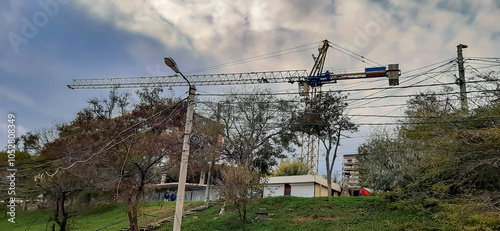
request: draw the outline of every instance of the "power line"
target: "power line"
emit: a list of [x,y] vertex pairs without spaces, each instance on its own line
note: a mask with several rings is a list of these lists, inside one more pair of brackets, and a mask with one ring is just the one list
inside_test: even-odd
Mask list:
[[404,72],[407,73],[408,73],[419,70],[433,66],[444,63],[448,64],[449,63],[455,62],[456,61],[455,58],[450,58],[452,59],[448,59],[441,61],[431,64],[421,67],[417,68],[407,71]]
[[[299,94],[297,93],[290,93],[284,92],[286,93],[210,93],[196,94],[199,96],[222,96],[220,97],[229,96],[250,96],[283,95],[288,95]],[[352,101],[365,100],[376,99],[405,97],[419,96],[422,94],[410,94],[408,95],[390,95],[375,97],[356,98],[352,99],[347,99],[344,101]],[[456,92],[451,92],[447,93],[426,93],[426,95],[448,95],[459,94]],[[467,91],[467,93],[473,93],[484,92],[488,91],[493,92],[500,91],[500,90],[483,90],[481,91]],[[328,93],[328,92],[332,93],[340,91],[337,91],[330,90],[328,91],[318,91],[318,93],[324,93],[322,92]],[[299,102],[299,100],[295,100],[292,102]],[[444,85],[448,85],[453,83],[449,83],[447,84],[442,84]],[[371,90],[369,89],[363,89],[366,90]],[[405,87],[403,88],[407,88],[409,87]]]
[[[431,73],[430,72],[449,64],[453,62],[449,60],[445,62],[439,62],[440,65],[437,67],[431,69],[424,73],[416,74],[412,76],[421,76],[422,74],[426,75],[425,74]],[[416,84],[420,83],[426,80],[427,79],[422,79],[422,80],[417,82],[410,85],[409,86],[409,87],[413,86],[414,88],[416,85]],[[384,89],[369,95],[367,96],[372,96],[380,93],[381,92],[387,90],[385,89]],[[445,73],[451,69],[451,68],[446,69],[448,70],[438,72],[436,75]],[[358,106],[362,106],[376,101],[378,100],[374,100],[369,102],[363,103],[360,105]],[[401,85],[402,84],[411,80],[412,79],[407,79],[409,80],[402,81]],[[420,69],[414,69],[417,70],[422,70]],[[445,63],[443,64],[440,63]]]
[[[170,115],[165,118],[161,123],[168,119],[172,117],[174,112],[177,112],[176,108],[177,109],[186,99],[180,101],[175,105],[162,110],[156,113],[142,121],[139,122],[127,128],[120,132],[111,139],[106,145],[86,159],[84,160],[79,160],[75,161],[71,164],[66,167],[57,167],[53,174],[45,171],[36,176],[39,178],[43,177],[43,175],[47,175],[51,177],[55,175],[60,170],[65,170],[69,169],[73,167],[79,163],[85,163],[89,161],[102,152],[107,151],[131,137],[137,134],[132,134],[126,137],[120,141],[114,144],[112,144],[115,139],[119,136],[125,132],[129,130],[134,129],[138,126],[150,120],[159,116],[164,112],[168,110],[172,109]],[[148,132],[151,128],[142,131],[142,133]]]
[[[198,73],[199,72],[211,70],[218,69],[235,65],[258,61],[265,59],[282,56],[307,50],[313,49],[314,48],[309,46],[314,45],[318,43],[319,42],[314,42],[316,43],[312,43],[295,47],[282,50],[269,53],[255,56],[235,61],[231,62],[203,68],[197,69],[190,71],[186,72],[186,74]],[[295,50],[300,48],[304,48],[303,49],[297,50]],[[281,53],[286,51],[290,51],[289,52],[283,53]]]
[[[471,119],[466,120],[448,121],[433,121],[411,122],[394,122],[372,123],[358,123],[355,125],[364,126],[377,126],[398,125],[415,125],[436,124],[460,124],[476,122],[498,121],[500,121],[500,117],[483,117],[485,118]],[[301,123],[301,125],[312,125],[323,126],[326,124],[316,123]]]
[[[329,47],[331,47],[345,54],[361,61],[364,63],[366,63],[363,59],[364,59],[374,64],[369,64],[370,65],[375,66],[374,63],[375,64],[379,66],[384,66],[370,59],[358,54],[347,49],[341,46],[330,41],[329,40],[329,44],[332,45],[334,45]],[[350,55],[351,53],[352,54],[361,58],[362,59],[359,59]],[[344,50],[350,54],[348,54],[341,50]],[[336,48],[337,47],[339,48]]]

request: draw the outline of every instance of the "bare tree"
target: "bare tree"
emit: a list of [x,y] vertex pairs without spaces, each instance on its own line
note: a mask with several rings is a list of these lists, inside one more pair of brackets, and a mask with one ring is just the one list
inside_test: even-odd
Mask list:
[[69,230],[69,221],[77,211],[75,206],[70,201],[78,196],[80,192],[89,189],[90,185],[85,179],[85,176],[82,176],[74,171],[82,169],[73,169],[70,171],[62,171],[57,173],[52,176],[47,176],[44,178],[37,180],[47,199],[49,199],[52,203],[51,207],[53,211],[53,213],[49,221],[54,223],[51,228],[55,231],[55,223],[58,226],[60,231]]
[[[106,129],[103,129],[107,134],[102,137],[114,137],[111,141],[111,148],[108,148],[98,159],[100,163],[96,164],[102,173],[102,187],[115,190],[117,197],[125,203],[126,211],[129,218],[130,226],[130,230],[135,231],[139,229],[138,225],[139,205],[144,200],[144,196],[148,189],[148,185],[155,182],[159,182],[159,178],[165,167],[161,162],[166,156],[171,160],[178,160],[177,156],[181,153],[181,145],[178,141],[180,132],[166,132],[173,127],[181,127],[183,124],[179,120],[186,105],[180,102],[173,105],[159,105],[155,106],[154,110],[135,110],[128,114],[113,119],[107,123]],[[181,129],[175,129],[177,131]]]
[[[63,169],[76,170],[83,166],[90,166],[87,177],[91,180],[96,187],[115,192],[116,199],[124,202],[129,220],[131,230],[138,230],[138,220],[139,206],[148,190],[148,185],[154,182],[159,182],[160,172],[165,170],[161,162],[166,157],[175,161],[180,153],[181,145],[178,140],[180,129],[175,129],[183,126],[182,119],[187,104],[181,101],[174,104],[159,104],[160,100],[145,101],[126,114],[119,114],[125,111],[119,108],[129,103],[119,101],[128,97],[124,95],[118,95],[114,89],[110,94],[110,99],[90,102],[91,107],[85,109],[77,115],[74,121],[60,128],[60,138],[48,145],[44,157],[66,161],[68,167]],[[148,105],[147,102],[152,102],[156,105]],[[152,97],[159,97],[154,93]]]
[[235,206],[238,212],[239,217],[244,231],[246,229],[248,204],[255,199],[260,198],[263,187],[263,182],[261,182],[261,174],[257,171],[253,170],[251,166],[245,165],[240,166],[227,166],[222,169],[222,179],[218,181],[218,191],[223,199],[230,204]]
[[81,113],[88,114],[86,115],[91,115],[95,118],[105,118],[110,119],[114,116],[123,115],[127,111],[127,107],[130,103],[129,99],[131,94],[125,93],[119,94],[117,88],[115,88],[110,91],[108,99],[104,99],[100,100],[96,98],[92,99],[88,101],[89,107],[85,108]]
[[[487,105],[491,102],[496,102],[500,101],[500,71],[490,71],[486,73],[482,72],[478,72],[469,79],[474,80],[484,81],[481,83],[477,83],[471,86],[475,89],[479,90],[481,95],[477,95],[477,97],[469,97],[473,104],[481,104],[477,106]],[[471,94],[473,93],[468,93]]]
[[208,105],[210,110],[211,118],[219,122],[222,126],[217,127],[218,133],[222,135],[224,139],[223,150],[222,154],[227,160],[237,163],[251,165],[257,168],[263,173],[269,173],[270,168],[277,164],[276,159],[284,156],[282,154],[285,150],[290,151],[294,150],[292,144],[298,142],[295,131],[291,130],[292,123],[291,119],[297,104],[294,102],[277,99],[270,90],[257,89],[253,91],[239,92],[234,92],[230,94],[223,100],[213,104]]

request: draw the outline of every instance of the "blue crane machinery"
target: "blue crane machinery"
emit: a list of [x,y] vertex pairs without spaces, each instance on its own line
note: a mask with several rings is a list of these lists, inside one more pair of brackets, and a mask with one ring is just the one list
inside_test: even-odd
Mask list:
[[[400,72],[398,64],[390,64],[387,66],[373,67],[367,68],[363,71],[352,72],[344,71],[337,72],[335,71],[323,71],[328,49],[331,46],[329,40],[323,40],[318,56],[314,58],[315,62],[309,74],[304,70],[267,71],[263,72],[231,73],[217,74],[191,75],[185,76],[192,85],[201,86],[232,85],[261,84],[284,83],[298,83],[299,92],[302,96],[314,98],[318,88],[326,84],[330,84],[342,80],[387,77],[389,81],[389,86],[399,85],[399,80]],[[71,89],[100,89],[123,88],[164,87],[173,87],[188,86],[186,81],[180,76],[176,75],[170,76],[144,77],[109,78],[93,79],[73,79],[71,84],[66,86]],[[314,136],[304,138],[302,150],[302,157],[306,160],[312,174],[317,174],[317,164],[319,160],[319,146],[318,142]]]
[[[330,42],[324,39],[322,47],[318,49],[319,53],[317,57],[313,56],[315,62],[308,76],[299,81],[299,93],[303,96],[307,97],[311,99],[318,100],[316,96],[318,88],[320,88],[325,84],[335,83],[339,80],[360,79],[382,77],[387,77],[389,81],[389,86],[394,86],[399,85],[399,77],[400,75],[399,64],[389,64],[388,67],[383,66],[366,68],[363,72],[344,72],[338,73],[327,71],[323,72],[325,62],[328,49],[331,47]],[[319,141],[315,135],[307,135],[302,138],[303,144],[301,151],[301,158],[307,162],[310,174],[318,174],[319,156]]]

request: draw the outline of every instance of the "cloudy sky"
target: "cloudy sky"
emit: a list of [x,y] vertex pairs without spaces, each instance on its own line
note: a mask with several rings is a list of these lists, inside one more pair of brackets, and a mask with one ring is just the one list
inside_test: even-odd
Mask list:
[[[325,39],[383,65],[399,62],[402,72],[401,85],[442,83],[455,82],[454,72],[449,72],[438,75],[414,75],[426,70],[417,68],[456,58],[456,46],[461,43],[469,46],[464,52],[465,57],[500,57],[500,0],[415,1],[381,0],[324,1],[276,0],[226,0],[208,1],[146,0],[142,1],[120,0],[40,0],[6,0],[0,2],[0,119],[0,146],[4,147],[7,141],[7,113],[15,113],[18,136],[27,131],[51,126],[55,123],[69,122],[85,106],[88,99],[105,97],[109,90],[71,90],[66,87],[74,79],[174,75],[163,63],[163,57],[173,56],[184,73],[192,74],[220,73],[302,69],[310,70],[313,64],[311,54],[316,54],[321,41]],[[412,93],[423,88],[351,92],[352,107],[351,114],[401,114],[405,108],[394,106],[371,108],[365,106],[403,104],[406,98],[386,98],[368,101],[361,98]],[[326,63],[327,68],[362,68],[370,66],[331,48]],[[328,88],[341,90],[387,86],[387,79],[342,81]],[[340,153],[354,153],[357,147],[375,126],[364,125],[359,134],[353,134],[343,144]],[[271,87],[277,92],[296,92],[297,85],[282,84]],[[358,123],[388,122],[388,118],[352,117]],[[221,87],[199,87],[200,92],[219,92]],[[235,61],[259,56],[250,62],[234,65]],[[177,96],[185,94],[187,87],[174,88]],[[451,64],[442,68],[457,69]]]

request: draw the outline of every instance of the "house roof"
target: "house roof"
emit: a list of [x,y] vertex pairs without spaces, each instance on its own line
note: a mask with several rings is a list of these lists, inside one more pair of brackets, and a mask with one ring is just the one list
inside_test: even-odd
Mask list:
[[[269,177],[267,183],[268,184],[282,184],[289,183],[287,184],[307,183],[316,183],[323,186],[327,187],[327,181],[325,178],[315,175],[296,175],[294,176],[285,176]],[[341,191],[341,188],[339,184],[332,182],[331,188],[336,191]]]

